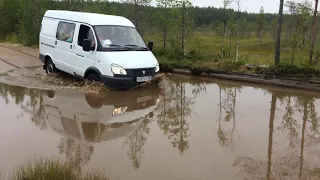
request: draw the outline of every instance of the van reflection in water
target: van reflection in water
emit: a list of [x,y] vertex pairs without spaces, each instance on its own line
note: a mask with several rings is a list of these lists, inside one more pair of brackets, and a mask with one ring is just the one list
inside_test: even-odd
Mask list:
[[68,92],[61,92],[47,91],[47,95],[44,95],[45,117],[53,130],[59,133],[74,137],[74,138],[83,139],[90,142],[100,142],[125,136],[132,132],[145,120],[153,117],[153,112],[160,100],[163,90],[160,88],[156,88],[156,89],[140,91],[124,92],[111,92],[95,94],[96,93]]

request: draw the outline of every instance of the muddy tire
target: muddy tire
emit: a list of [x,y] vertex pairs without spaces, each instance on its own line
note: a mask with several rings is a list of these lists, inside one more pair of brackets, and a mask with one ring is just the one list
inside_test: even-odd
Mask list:
[[97,82],[100,81],[100,77],[96,74],[94,73],[89,74],[86,78],[86,80],[92,82],[93,81]]
[[47,74],[56,73],[58,72],[58,70],[55,66],[51,59],[49,59],[51,58],[47,59],[45,65],[45,69]]

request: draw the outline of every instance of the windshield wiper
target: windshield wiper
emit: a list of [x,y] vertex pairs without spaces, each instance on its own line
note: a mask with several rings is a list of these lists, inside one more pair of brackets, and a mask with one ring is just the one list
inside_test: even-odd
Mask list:
[[107,46],[112,47],[116,47],[121,48],[132,49],[132,47],[129,47],[116,44],[110,44]]
[[137,45],[124,45],[127,47],[134,47],[145,50],[148,50],[148,48]]

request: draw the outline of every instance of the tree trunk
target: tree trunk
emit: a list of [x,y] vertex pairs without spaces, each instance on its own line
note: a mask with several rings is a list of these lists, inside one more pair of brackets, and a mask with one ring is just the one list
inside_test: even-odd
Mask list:
[[229,57],[230,59],[232,54],[231,53],[232,39],[232,35],[230,31],[229,42]]
[[316,39],[317,35],[317,12],[318,4],[318,0],[315,0],[315,8],[313,17],[312,28],[311,36],[310,41],[310,49],[309,60],[309,64],[312,65],[313,61],[313,55],[315,44]]
[[262,43],[262,33],[263,32],[259,31],[259,44],[261,47]]
[[275,63],[276,65],[279,64],[280,60],[280,53],[281,49],[280,45],[281,39],[281,34],[283,19],[283,10],[284,0],[280,0],[280,4],[278,17],[277,34],[276,41],[275,58]]
[[138,4],[137,0],[134,0],[134,16],[135,20],[134,18],[135,24],[135,25],[139,30],[138,23]]
[[237,35],[236,40],[236,57],[235,61],[238,62],[239,54],[239,46],[240,30],[240,18],[241,20],[240,15],[241,15],[240,12],[240,1],[242,0],[237,0],[236,3],[237,1],[238,11],[238,19],[237,26],[236,35],[237,33],[236,37]]
[[239,52],[239,29],[237,33],[236,46],[236,60],[234,61],[238,62]]
[[167,23],[168,16],[167,1],[168,0],[165,0],[165,7],[164,11],[165,9],[164,15],[165,13],[165,24],[163,34],[163,46],[164,52],[166,52],[167,46],[167,31],[168,21]]
[[182,37],[181,42],[182,40],[181,44],[182,42],[181,46],[182,44],[182,52],[184,56],[186,55],[185,50],[185,37],[186,33],[185,24],[186,23],[185,20],[185,16],[186,10],[185,3],[183,0],[182,11]]

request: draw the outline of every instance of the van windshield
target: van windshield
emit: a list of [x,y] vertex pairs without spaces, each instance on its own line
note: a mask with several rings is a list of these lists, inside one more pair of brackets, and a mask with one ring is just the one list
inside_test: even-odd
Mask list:
[[96,32],[98,42],[99,42],[103,50],[148,50],[148,49],[145,43],[140,35],[135,28],[131,27],[121,26],[95,26],[94,28]]

